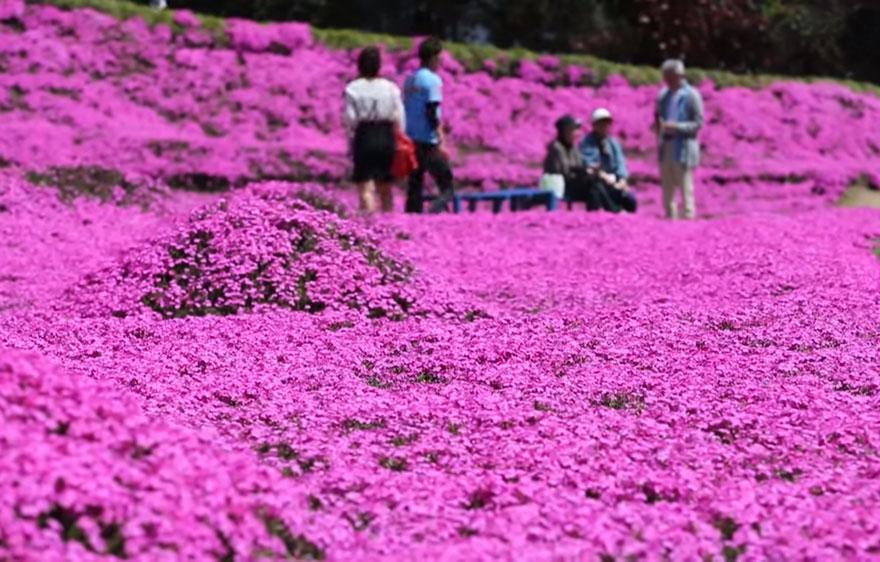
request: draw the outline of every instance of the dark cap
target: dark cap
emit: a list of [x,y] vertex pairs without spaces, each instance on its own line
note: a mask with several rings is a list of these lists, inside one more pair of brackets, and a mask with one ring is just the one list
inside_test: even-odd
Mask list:
[[574,129],[580,129],[582,126],[582,122],[578,119],[571,115],[565,115],[556,121],[556,127],[558,131],[562,131]]

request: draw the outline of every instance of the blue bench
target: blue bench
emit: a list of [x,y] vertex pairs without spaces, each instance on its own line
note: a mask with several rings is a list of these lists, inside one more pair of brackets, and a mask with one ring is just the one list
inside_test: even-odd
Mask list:
[[[493,191],[456,193],[452,201],[455,213],[461,213],[464,201],[468,204],[468,211],[475,212],[479,202],[486,201],[492,202],[493,212],[499,214],[505,201],[509,201],[510,211],[516,211],[524,209],[526,200],[542,199],[544,204],[548,211],[556,211],[559,206],[559,199],[553,191],[531,188],[513,188]],[[435,200],[437,196],[426,196],[424,200]]]

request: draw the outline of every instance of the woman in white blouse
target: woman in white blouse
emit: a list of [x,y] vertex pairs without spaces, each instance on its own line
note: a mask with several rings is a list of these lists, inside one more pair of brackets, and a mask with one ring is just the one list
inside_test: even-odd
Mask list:
[[367,212],[376,211],[375,192],[379,192],[382,212],[393,211],[392,176],[391,170],[396,148],[395,133],[396,128],[405,129],[405,114],[399,87],[389,80],[379,77],[382,62],[380,51],[375,47],[368,47],[361,52],[358,59],[359,78],[348,84],[345,90],[345,122],[349,135],[354,167],[353,178],[358,187],[361,209]]

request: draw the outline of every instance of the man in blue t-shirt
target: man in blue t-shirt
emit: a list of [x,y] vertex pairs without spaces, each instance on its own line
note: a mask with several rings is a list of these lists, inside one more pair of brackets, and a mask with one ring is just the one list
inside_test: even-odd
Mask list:
[[438,187],[440,194],[430,209],[431,213],[447,210],[448,204],[454,195],[453,177],[448,154],[445,148],[443,131],[441,125],[442,80],[436,72],[439,68],[442,45],[439,40],[431,38],[424,41],[419,48],[420,68],[406,79],[404,87],[404,103],[406,115],[406,133],[416,144],[419,167],[409,178],[406,213],[423,213],[423,189],[425,172],[430,173]]

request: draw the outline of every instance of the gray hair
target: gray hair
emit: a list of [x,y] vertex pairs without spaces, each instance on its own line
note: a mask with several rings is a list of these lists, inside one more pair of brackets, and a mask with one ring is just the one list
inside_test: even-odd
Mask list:
[[661,71],[664,73],[673,73],[679,76],[685,76],[685,66],[683,61],[679,59],[667,59],[661,66]]

